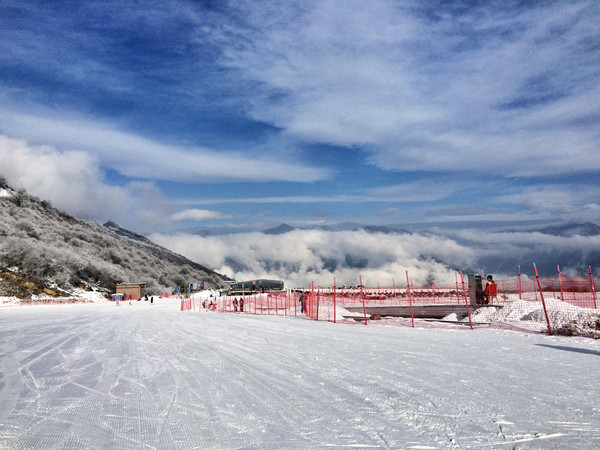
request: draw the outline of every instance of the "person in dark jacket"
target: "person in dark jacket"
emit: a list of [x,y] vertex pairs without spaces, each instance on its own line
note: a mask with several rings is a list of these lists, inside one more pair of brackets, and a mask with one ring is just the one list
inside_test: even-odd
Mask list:
[[304,295],[305,294],[301,294],[299,300],[301,307],[301,313],[304,313],[306,309],[306,299]]

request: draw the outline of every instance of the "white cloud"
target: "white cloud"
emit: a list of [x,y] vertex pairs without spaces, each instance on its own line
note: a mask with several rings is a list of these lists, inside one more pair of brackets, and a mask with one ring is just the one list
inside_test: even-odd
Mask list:
[[32,194],[51,201],[57,207],[64,208],[73,213],[90,216],[91,208],[96,208],[108,210],[118,210],[122,205],[124,190],[102,184],[97,160],[85,152],[77,151],[70,151],[62,153],[49,146],[30,146],[23,140],[13,139],[0,135],[0,171],[10,184],[19,187],[24,187]]
[[5,133],[25,137],[30,142],[49,144],[64,151],[86,152],[100,164],[129,177],[192,183],[248,181],[283,181],[310,182],[327,178],[330,174],[326,168],[305,166],[297,161],[284,158],[284,151],[277,155],[256,153],[238,150],[225,151],[193,146],[186,147],[161,143],[150,139],[120,130],[115,126],[93,121],[80,117],[63,117],[58,119],[48,113],[41,112],[37,115],[29,115],[12,112],[0,111],[0,124]]
[[[450,198],[455,195],[458,191],[472,189],[477,185],[472,181],[463,179],[459,180],[452,180],[447,177],[435,177],[435,183],[431,179],[427,179],[367,189],[367,193],[370,194],[372,199],[378,198],[380,201],[411,202],[430,202]],[[481,188],[482,182],[477,186]]]
[[215,211],[196,209],[187,209],[174,214],[170,217],[172,221],[184,221],[189,220],[201,222],[204,221],[218,219],[229,218],[232,216],[226,216],[220,213]]
[[358,284],[358,276],[362,275],[364,282],[374,286],[379,282],[383,285],[391,286],[393,278],[399,286],[407,270],[415,282],[425,282],[431,274],[439,283],[451,283],[454,279],[454,272],[443,261],[451,261],[459,266],[473,263],[474,254],[472,250],[462,247],[452,240],[437,236],[371,234],[364,231],[348,231],[332,232],[317,230],[296,230],[281,235],[269,235],[257,232],[204,237],[187,234],[154,234],[150,236],[153,241],[198,262],[237,279],[260,278],[284,279],[289,286],[307,286],[313,282],[317,285],[327,286],[332,285],[334,276],[338,283],[347,285]]
[[0,174],[4,176],[9,184],[16,188],[25,188],[30,194],[51,202],[53,206],[76,215],[97,220],[114,220],[125,226],[130,226],[137,229],[142,228],[144,223],[155,225],[164,221],[163,216],[166,202],[152,183],[133,182],[123,187],[113,186],[104,183],[98,159],[82,151],[70,151],[60,152],[51,146],[30,146],[25,140],[9,138],[0,134]]
[[516,277],[517,266],[522,265],[524,274],[531,272],[531,263],[537,261],[539,269],[551,274],[559,263],[566,274],[567,270],[582,276],[582,269],[597,262],[600,254],[600,236],[555,236],[534,232],[487,232],[480,230],[462,229],[455,232],[452,237],[432,234],[390,234],[353,231],[296,230],[280,235],[267,235],[259,232],[241,233],[204,237],[188,234],[154,234],[150,236],[153,241],[189,258],[239,280],[258,278],[283,279],[288,287],[307,286],[314,282],[316,286],[331,286],[335,277],[338,285],[356,285],[360,275],[367,286],[391,286],[393,282],[398,286],[405,284],[407,270],[412,281],[417,285],[428,285],[432,274],[436,284],[453,284],[458,270],[481,272],[481,268],[502,278]]
[[522,212],[529,214],[536,214],[542,217],[552,218],[575,222],[588,221],[597,222],[600,218],[598,206],[600,202],[600,192],[594,183],[585,184],[583,177],[578,186],[565,185],[539,186],[530,186],[521,188],[518,192],[513,191],[502,194],[497,197],[497,201],[517,205]]
[[358,1],[307,2],[300,10],[282,8],[257,12],[254,4],[242,13],[249,29],[233,35],[240,40],[226,50],[226,64],[239,70],[241,75],[262,85],[253,93],[252,114],[305,141],[330,143],[347,147],[364,146],[371,154],[370,162],[384,169],[454,171],[477,169],[498,175],[519,176],[570,173],[600,166],[600,153],[597,146],[600,136],[597,118],[600,114],[600,90],[596,83],[600,70],[593,62],[598,54],[585,43],[598,39],[598,10],[585,1],[564,5],[540,5],[527,8],[500,7],[496,4],[470,8],[458,17],[442,10],[435,21],[413,13],[424,6],[382,1],[370,3],[368,8]]

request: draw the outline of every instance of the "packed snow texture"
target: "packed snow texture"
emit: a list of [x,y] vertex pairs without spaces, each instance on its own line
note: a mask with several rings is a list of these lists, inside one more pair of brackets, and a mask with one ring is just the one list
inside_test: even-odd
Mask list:
[[0,308],[0,448],[315,448],[319,447],[426,448],[588,448],[600,446],[600,363],[600,341],[578,337],[552,336],[485,328],[423,328],[366,326],[354,321],[344,325],[292,317],[180,311],[180,303],[172,299],[157,299],[153,302],[91,303],[76,305],[15,306]]

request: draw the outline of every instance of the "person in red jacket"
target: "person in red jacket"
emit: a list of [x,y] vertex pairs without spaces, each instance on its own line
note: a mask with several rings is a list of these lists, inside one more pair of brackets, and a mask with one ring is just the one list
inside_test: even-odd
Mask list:
[[487,277],[487,281],[484,293],[485,301],[486,304],[489,304],[494,303],[493,302],[496,297],[497,289],[497,285],[493,279],[492,275],[488,275]]

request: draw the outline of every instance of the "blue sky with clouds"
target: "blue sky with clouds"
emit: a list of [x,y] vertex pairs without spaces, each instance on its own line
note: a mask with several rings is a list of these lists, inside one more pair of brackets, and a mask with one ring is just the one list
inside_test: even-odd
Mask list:
[[44,2],[4,0],[0,6],[0,173],[11,183],[70,212],[101,221],[112,220],[141,233],[196,227],[227,226],[262,229],[284,222],[296,225],[353,221],[365,224],[393,224],[495,221],[600,221],[600,5],[597,1],[497,2],[393,1],[190,1],[170,0],[131,2],[85,1]]

